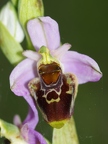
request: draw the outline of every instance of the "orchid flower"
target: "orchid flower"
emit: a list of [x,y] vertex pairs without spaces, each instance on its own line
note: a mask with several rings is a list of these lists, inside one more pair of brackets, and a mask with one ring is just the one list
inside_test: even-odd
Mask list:
[[17,115],[15,115],[14,118],[14,125],[6,122],[0,119],[0,136],[4,136],[6,138],[6,142],[7,140],[12,144],[47,144],[45,140],[41,134],[30,127],[29,126],[27,123],[24,123],[22,124],[19,116]]
[[58,25],[56,21],[49,17],[40,17],[35,19],[28,21],[27,28],[30,38],[34,47],[36,51],[32,51],[28,50],[23,53],[27,58],[21,62],[15,67],[10,76],[10,85],[11,89],[15,94],[19,96],[23,96],[30,106],[30,110],[27,117],[25,121],[29,127],[34,128],[38,122],[36,104],[38,105],[43,114],[44,118],[52,127],[61,128],[65,123],[72,116],[75,98],[77,93],[78,84],[82,84],[88,82],[94,82],[100,80],[102,74],[98,65],[93,59],[88,56],[79,53],[74,51],[69,51],[71,45],[67,43],[61,45]]

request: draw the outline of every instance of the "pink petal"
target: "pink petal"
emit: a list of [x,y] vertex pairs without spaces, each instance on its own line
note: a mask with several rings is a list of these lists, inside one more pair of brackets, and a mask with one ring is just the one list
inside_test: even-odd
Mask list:
[[55,50],[51,51],[51,55],[52,55],[58,59],[59,59],[64,56],[67,51],[71,48],[71,44],[67,43],[64,44],[60,46],[60,47]]
[[64,68],[64,73],[66,73],[70,72],[76,75],[78,79],[79,84],[85,83],[91,81],[96,81],[100,80],[100,79],[102,76],[102,74],[98,65],[93,59],[88,56],[87,56],[83,54],[78,53],[73,51],[68,51],[61,59],[61,63],[63,64]]
[[27,50],[23,52],[23,55],[28,58],[33,60],[38,61],[41,57],[42,56],[35,51],[29,50]]
[[[29,108],[29,112],[28,112],[26,117],[22,124],[26,124],[27,123],[30,128],[35,129],[35,128],[37,124],[39,119],[38,116],[38,112],[34,102],[32,98],[30,99],[29,97],[27,100],[27,95],[25,99],[27,101],[30,107]],[[31,97],[31,96],[30,95],[30,97]]]
[[34,129],[29,129],[29,144],[47,144],[47,143],[43,136],[38,132],[33,130]]
[[27,101],[30,107],[30,109],[26,120],[24,121],[29,123],[27,124],[29,125],[33,128],[35,127],[38,121],[38,117],[37,110],[35,106],[34,102],[31,96],[30,95],[28,88],[28,82],[33,78],[37,76],[36,63],[35,61],[28,59],[26,59],[24,60],[17,65],[12,72],[10,76],[10,85],[11,89],[14,93],[15,94],[18,96],[23,96],[26,101]]
[[22,126],[21,125],[21,120],[19,115],[15,115],[13,119],[14,126],[15,125],[18,127]]
[[34,19],[29,21],[27,24],[28,33],[29,33],[31,40],[33,44],[37,51],[38,51],[41,46],[45,46],[47,47],[51,50],[58,48],[60,45],[60,39],[59,30],[57,22],[49,17],[39,17],[38,19]]
[[27,142],[29,143],[27,144],[47,144],[44,138],[41,134],[36,131],[32,129],[26,124],[24,125],[23,125],[21,129],[21,133],[23,137],[26,141]]

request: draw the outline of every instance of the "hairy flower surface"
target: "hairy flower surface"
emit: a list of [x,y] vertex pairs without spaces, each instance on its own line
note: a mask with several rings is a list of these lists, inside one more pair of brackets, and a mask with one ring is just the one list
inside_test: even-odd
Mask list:
[[19,96],[23,96],[30,106],[30,110],[26,119],[25,122],[27,122],[30,127],[34,128],[38,122],[37,115],[37,110],[35,106],[34,99],[42,112],[46,121],[52,126],[58,128],[62,127],[66,120],[70,118],[73,112],[74,101],[77,93],[78,84],[82,84],[88,82],[94,82],[99,80],[102,76],[102,74],[97,63],[93,59],[88,56],[79,53],[74,51],[68,51],[71,47],[71,45],[67,43],[61,45],[60,41],[60,37],[59,30],[57,22],[49,17],[40,17],[29,21],[27,25],[28,32],[35,49],[36,49],[36,52],[27,50],[23,53],[27,58],[21,62],[15,67],[10,76],[10,85],[11,89],[15,94]]

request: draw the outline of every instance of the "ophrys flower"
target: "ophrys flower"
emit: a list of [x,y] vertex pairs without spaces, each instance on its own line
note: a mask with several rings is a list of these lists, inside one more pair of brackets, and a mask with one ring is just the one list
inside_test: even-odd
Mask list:
[[46,144],[46,142],[42,135],[41,134],[30,127],[29,127],[28,123],[30,122],[24,124],[24,123],[22,124],[20,120],[20,118],[17,114],[14,118],[14,125],[6,122],[0,119],[0,137],[5,137],[6,139],[6,143],[17,144]]
[[[12,72],[10,76],[10,85],[12,90],[16,95],[23,96],[27,101],[32,109],[33,114],[31,124],[34,126],[36,122],[35,119],[37,113],[33,99],[34,98],[39,107],[42,112],[45,119],[51,126],[58,128],[62,127],[67,120],[71,117],[73,110],[74,103],[77,91],[78,84],[82,84],[91,81],[97,81],[101,78],[102,74],[97,63],[93,59],[88,56],[79,53],[74,51],[68,51],[71,45],[67,43],[62,45],[61,46],[58,25],[54,20],[49,17],[40,17],[29,21],[27,28],[32,42],[37,52],[29,51],[25,51],[24,54],[28,58],[18,64]],[[30,96],[32,94],[33,98]]]

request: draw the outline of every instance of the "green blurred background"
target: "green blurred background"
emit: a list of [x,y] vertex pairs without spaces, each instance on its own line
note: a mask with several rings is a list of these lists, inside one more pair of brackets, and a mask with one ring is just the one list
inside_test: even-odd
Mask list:
[[[108,74],[107,70],[108,70],[108,29],[108,0],[74,0],[65,0],[67,1],[59,0],[43,0],[45,8],[45,15],[48,15],[54,19],[59,23],[61,38],[62,43],[68,42],[72,44],[72,49],[81,53],[88,55],[97,61],[103,73],[103,78],[98,82],[94,83],[90,83],[84,84],[79,86],[79,90],[75,105],[74,116],[76,124],[80,144],[108,144],[108,85],[107,87]],[[9,85],[9,75],[13,68],[7,60],[0,49],[0,118],[12,123],[13,116],[17,113],[21,116],[22,120],[25,118],[27,111],[27,104],[23,98],[15,96],[10,90]],[[43,119],[40,113],[40,120],[38,125],[36,129],[49,139],[51,140],[52,129]],[[6,2],[6,0],[0,0],[0,9]],[[2,143],[0,140],[0,144]]]

